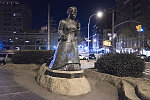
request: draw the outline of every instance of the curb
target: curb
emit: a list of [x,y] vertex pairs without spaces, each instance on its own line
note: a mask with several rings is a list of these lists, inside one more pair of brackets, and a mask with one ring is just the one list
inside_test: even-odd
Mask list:
[[123,98],[125,100],[142,100],[136,95],[134,87],[129,83],[123,80],[121,82],[122,86],[121,89],[123,92],[122,96],[120,96],[121,100]]
[[136,93],[139,97],[141,97],[142,100],[150,100],[150,83],[140,83],[135,87]]
[[92,69],[88,69],[84,70],[84,76],[90,78],[100,81],[108,82],[114,86],[118,91],[119,96],[120,100],[150,100],[150,80],[143,78],[139,78],[123,77],[119,77],[111,75],[98,72],[96,70]]

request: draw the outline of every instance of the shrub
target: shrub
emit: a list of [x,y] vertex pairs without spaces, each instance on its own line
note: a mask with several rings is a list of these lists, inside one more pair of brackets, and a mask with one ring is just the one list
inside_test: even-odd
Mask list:
[[96,63],[95,64],[95,68],[97,68],[99,72],[105,73],[118,76],[125,77],[141,77],[143,76],[142,72],[143,72],[145,68],[145,64],[143,60],[138,57],[134,54],[121,54],[115,53],[117,54],[110,54],[112,53],[105,55],[98,59]]
[[15,64],[32,64],[30,63],[41,64],[46,63],[49,58],[53,56],[54,52],[55,51],[50,50],[52,51],[41,50],[43,51],[20,51],[15,53],[12,57],[12,62]]

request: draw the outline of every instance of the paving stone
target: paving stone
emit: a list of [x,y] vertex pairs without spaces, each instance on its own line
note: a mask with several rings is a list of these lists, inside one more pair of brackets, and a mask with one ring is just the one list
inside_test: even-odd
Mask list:
[[7,93],[11,93],[22,92],[29,91],[27,89],[21,86],[14,86],[12,87],[3,87],[3,90]]
[[31,92],[25,92],[27,93],[22,93],[23,98],[26,98],[22,100],[45,100],[45,99]]
[[5,92],[6,94],[10,93],[23,92],[28,91],[29,90],[21,86],[13,86],[11,87],[2,87],[2,88]]
[[7,81],[0,81],[0,87],[3,86],[7,86],[18,85],[14,80],[9,80]]
[[12,75],[11,77],[7,76],[2,77],[1,75],[0,80],[0,81],[13,80],[13,79]]
[[13,94],[1,95],[0,96],[0,100],[45,100],[45,99],[31,92],[26,92],[22,93],[18,93],[14,94],[16,93]]
[[[19,94],[9,94],[5,95],[0,95],[0,100],[26,100],[28,99],[23,99],[23,97]],[[30,100],[30,99],[29,98],[29,100]]]
[[0,95],[3,94],[5,94],[5,92],[1,87],[0,89]]
[[2,72],[1,71],[0,76],[13,76],[13,73],[6,72]]
[[2,69],[1,67],[0,72],[3,73],[12,73],[14,71],[12,70],[8,69],[10,70],[6,69]]
[[33,93],[27,89],[23,87],[16,83],[14,79],[13,78],[13,71],[8,69],[4,69],[0,68],[0,100],[45,100],[45,99]]

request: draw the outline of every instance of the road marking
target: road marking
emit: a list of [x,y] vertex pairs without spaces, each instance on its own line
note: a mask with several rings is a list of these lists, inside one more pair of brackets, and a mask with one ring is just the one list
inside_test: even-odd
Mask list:
[[150,69],[145,69],[145,71],[143,73],[146,75],[150,75]]
[[144,72],[142,72],[146,75],[150,75],[150,73]]
[[144,70],[149,72],[150,70],[150,69],[148,69]]

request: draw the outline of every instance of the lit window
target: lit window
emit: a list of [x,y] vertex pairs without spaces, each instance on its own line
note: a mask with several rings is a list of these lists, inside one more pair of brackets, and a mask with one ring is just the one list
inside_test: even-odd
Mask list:
[[24,42],[29,43],[31,41],[26,41]]
[[16,13],[14,13],[13,16],[16,16]]
[[19,4],[19,2],[14,3],[17,4]]

